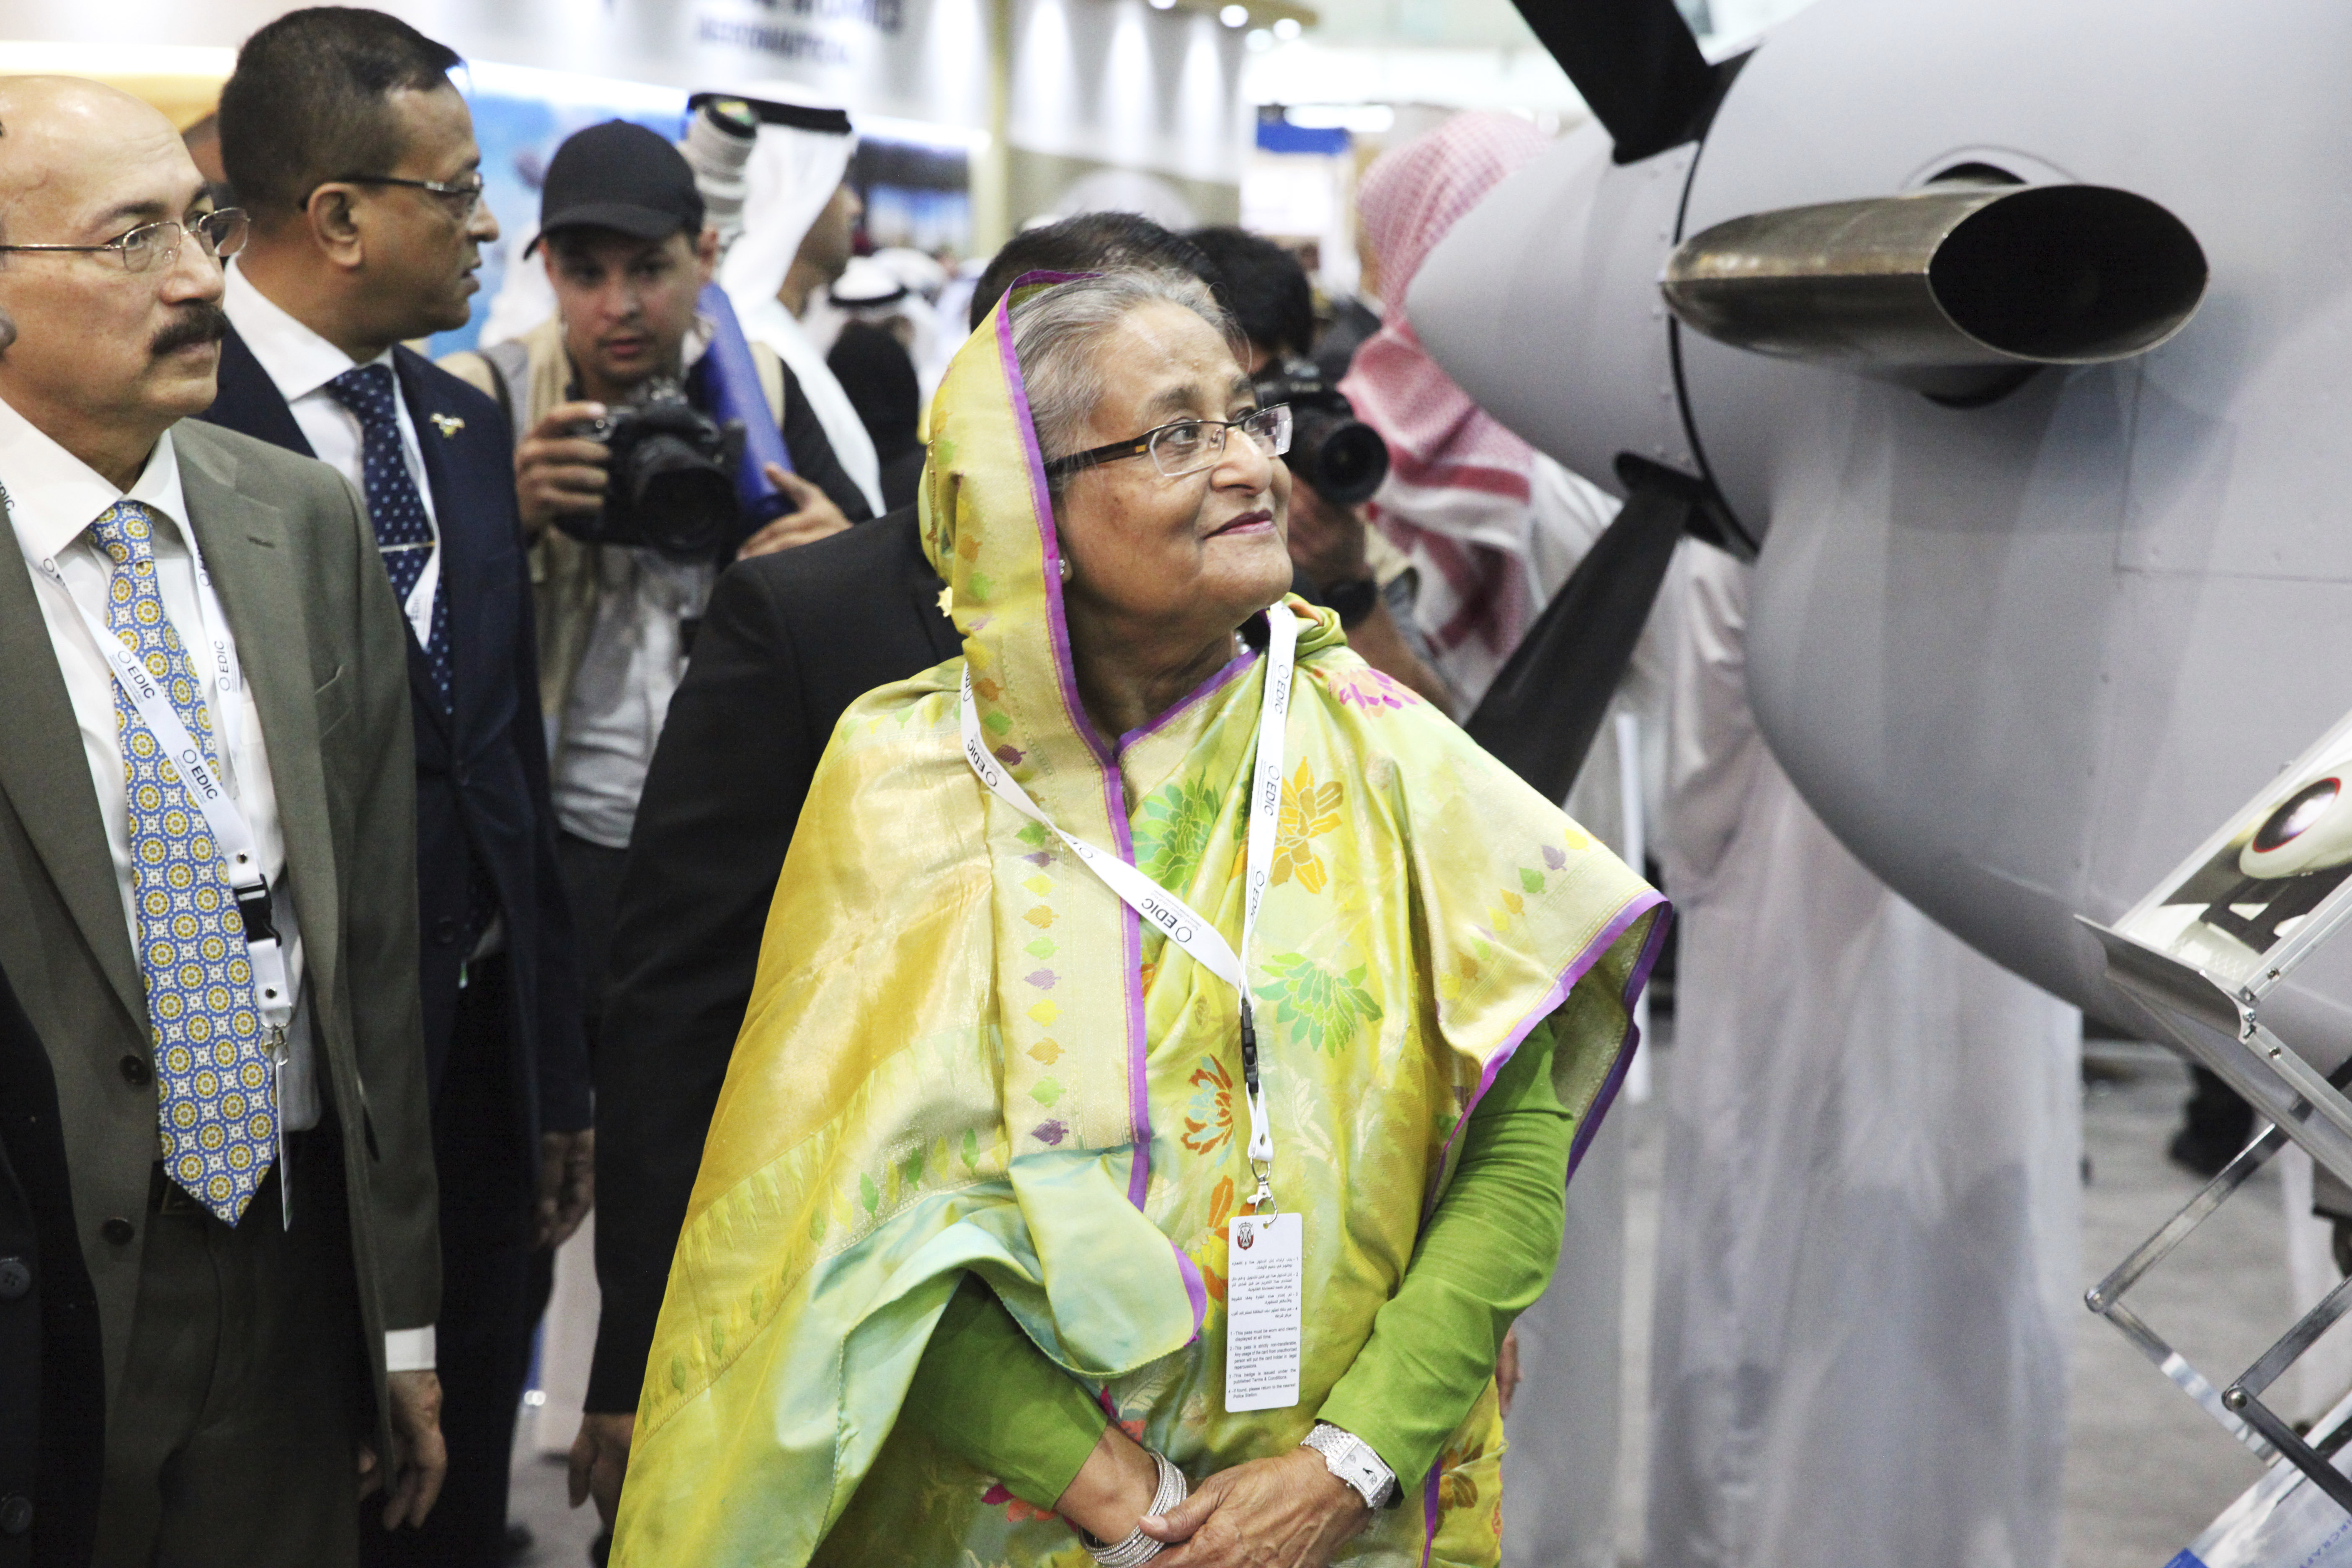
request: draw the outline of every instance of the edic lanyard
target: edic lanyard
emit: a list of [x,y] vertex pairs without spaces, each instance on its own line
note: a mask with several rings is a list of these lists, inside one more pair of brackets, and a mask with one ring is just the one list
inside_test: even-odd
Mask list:
[[[273,925],[271,893],[251,828],[163,689],[136,652],[68,590],[54,559],[42,560],[40,567],[76,608],[120,688],[172,763],[186,792],[204,814],[226,873],[242,921],[257,1011],[273,1034],[272,1064],[283,1066],[285,1029],[292,1018],[294,1004],[278,936]],[[186,539],[197,579],[205,642],[212,650],[224,749],[235,744],[234,711],[242,684],[241,669],[226,632],[227,623],[193,536]]]
[[[1060,829],[987,749],[981,734],[968,661],[962,676],[960,717],[966,760],[986,787],[1022,814],[1050,830],[1118,896],[1199,963],[1235,988],[1238,997],[1245,1099],[1252,1129],[1247,1152],[1258,1184],[1250,1205],[1271,1211],[1275,1202],[1270,1184],[1272,1142],[1263,1100],[1253,1010],[1242,960],[1212,922],[1131,865]],[[1259,906],[1270,879],[1271,858],[1277,833],[1286,720],[1296,659],[1297,620],[1286,605],[1277,603],[1266,611],[1270,637],[1247,819],[1247,854],[1242,952],[1247,953]]]

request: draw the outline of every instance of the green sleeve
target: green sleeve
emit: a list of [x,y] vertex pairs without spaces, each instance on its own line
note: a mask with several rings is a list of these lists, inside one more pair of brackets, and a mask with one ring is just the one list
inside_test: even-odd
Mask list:
[[1403,1494],[1415,1490],[1495,1372],[1501,1342],[1511,1323],[1547,1287],[1558,1260],[1565,1216],[1565,1175],[1577,1120],[1558,1100],[1550,1070],[1555,1026],[1549,1021],[1531,1032],[1471,1115],[1455,1175],[1423,1229],[1398,1291],[1378,1312],[1371,1336],[1318,1414],[1368,1443],[1395,1473]]
[[1000,1480],[1015,1498],[1038,1509],[1052,1510],[1098,1443],[1109,1418],[1085,1388],[1039,1351],[983,1281],[967,1273],[934,1331],[907,1395],[901,1415],[949,1453]]

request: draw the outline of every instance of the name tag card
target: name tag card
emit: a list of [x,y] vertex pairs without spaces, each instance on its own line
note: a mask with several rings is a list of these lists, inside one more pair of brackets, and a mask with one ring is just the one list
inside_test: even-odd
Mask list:
[[1302,1223],[1297,1212],[1286,1212],[1269,1216],[1241,1215],[1229,1222],[1229,1273],[1227,1299],[1225,1407],[1229,1413],[1289,1408],[1298,1403],[1301,1354]]

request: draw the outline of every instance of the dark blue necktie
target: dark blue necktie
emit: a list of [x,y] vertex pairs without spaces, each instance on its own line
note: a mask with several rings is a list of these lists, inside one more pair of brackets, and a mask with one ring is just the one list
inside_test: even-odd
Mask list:
[[[362,433],[364,493],[374,532],[396,596],[404,607],[435,548],[432,527],[403,449],[395,407],[397,391],[393,368],[378,362],[355,367],[328,382],[326,390],[359,419]],[[452,679],[446,637],[446,593],[436,591],[425,650],[442,713],[452,711]]]

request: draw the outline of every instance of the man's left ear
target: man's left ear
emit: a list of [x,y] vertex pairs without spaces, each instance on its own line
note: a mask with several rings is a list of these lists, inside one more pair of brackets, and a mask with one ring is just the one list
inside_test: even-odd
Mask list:
[[363,260],[364,245],[352,198],[352,186],[327,182],[312,191],[302,215],[321,251],[347,267]]
[[694,248],[701,282],[708,283],[714,280],[719,254],[719,236],[715,227],[705,226],[697,238]]

